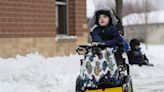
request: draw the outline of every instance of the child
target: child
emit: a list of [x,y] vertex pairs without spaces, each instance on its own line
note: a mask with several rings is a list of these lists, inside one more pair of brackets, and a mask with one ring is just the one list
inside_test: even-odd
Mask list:
[[116,46],[123,41],[122,37],[120,35],[117,30],[115,25],[113,21],[117,22],[115,21],[117,21],[114,16],[112,12],[108,10],[98,10],[97,12],[96,10],[95,16],[96,14],[95,24],[96,26],[90,34],[92,38],[92,42],[96,42],[103,43],[106,45],[111,46],[109,47],[114,47]]
[[98,43],[102,43],[110,47],[117,48],[118,48],[116,52],[115,51],[115,56],[118,67],[120,65],[122,65],[126,62],[124,62],[124,58],[122,56],[123,51],[124,53],[124,49],[125,45],[124,47],[125,42],[123,36],[120,34],[118,29],[116,25],[117,25],[117,21],[118,22],[113,13],[113,10],[110,8],[105,8],[103,9],[104,8],[97,10],[95,13],[94,17],[91,19],[90,24],[91,29],[92,27],[92,32],[90,33],[92,40],[93,45]]
[[145,54],[144,54],[141,52],[140,43],[137,39],[132,39],[130,42],[130,48],[131,48],[129,52],[128,50],[128,54],[129,64],[138,64],[140,66],[145,65],[149,66],[153,66],[153,64],[151,64],[147,61],[149,61]]
[[[90,33],[92,40],[92,45],[98,45],[96,44],[101,43],[117,50],[116,51],[114,54],[116,61],[117,66],[125,66],[125,61],[123,57],[122,58],[122,54],[124,50],[124,39],[119,32],[118,28],[116,28],[117,20],[113,14],[113,13],[112,9],[108,8],[100,9],[96,11],[94,16],[91,21],[92,21],[92,24],[90,24],[92,29],[92,32]],[[123,78],[121,78],[119,79],[120,76],[115,76],[115,75],[119,75],[119,72],[116,72],[118,68],[115,68],[117,69],[112,71],[115,71],[114,75],[110,75],[110,74],[108,75],[107,73],[108,79],[107,78],[108,82],[109,80],[113,80],[114,81],[110,83],[114,83],[116,85],[120,84]],[[106,78],[107,77],[102,77],[100,80],[100,82],[102,82],[106,81]]]

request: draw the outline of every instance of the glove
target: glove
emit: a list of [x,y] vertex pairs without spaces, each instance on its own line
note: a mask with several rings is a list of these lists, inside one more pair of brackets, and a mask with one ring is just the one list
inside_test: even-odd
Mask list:
[[97,42],[92,42],[91,45],[93,46],[104,45],[105,45],[105,43]]
[[79,55],[83,55],[87,53],[87,50],[85,48],[79,47],[76,49],[76,51]]
[[100,44],[97,42],[92,42],[91,45],[94,46],[98,46]]

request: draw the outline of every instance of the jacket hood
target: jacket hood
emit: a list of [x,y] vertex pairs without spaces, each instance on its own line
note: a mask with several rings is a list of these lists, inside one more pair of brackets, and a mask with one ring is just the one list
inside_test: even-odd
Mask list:
[[89,21],[89,26],[91,30],[92,31],[96,26],[97,28],[96,21],[96,13],[99,11],[103,11],[101,10],[105,11],[108,11],[110,14],[111,19],[112,17],[112,24],[115,25],[116,25],[118,20],[116,18],[113,13],[113,11],[108,5],[104,4],[100,4],[96,6],[98,7],[96,8],[93,16]]

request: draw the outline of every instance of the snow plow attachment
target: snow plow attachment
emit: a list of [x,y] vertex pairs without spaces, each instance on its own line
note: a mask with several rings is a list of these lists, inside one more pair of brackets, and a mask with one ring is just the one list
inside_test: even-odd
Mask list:
[[122,87],[117,87],[113,88],[107,88],[103,90],[104,89],[91,90],[87,90],[84,92],[123,92],[123,91]]
[[128,64],[126,64],[125,60],[119,62],[123,62],[122,64],[118,65],[117,65],[114,53],[115,52],[114,48],[111,48],[105,45],[101,45],[101,44],[97,46],[90,46],[86,45],[80,46],[79,47],[77,50],[78,54],[80,55],[84,55],[84,58],[80,60],[81,62],[80,73],[76,80],[75,91],[76,92],[133,92],[132,78],[131,78]]

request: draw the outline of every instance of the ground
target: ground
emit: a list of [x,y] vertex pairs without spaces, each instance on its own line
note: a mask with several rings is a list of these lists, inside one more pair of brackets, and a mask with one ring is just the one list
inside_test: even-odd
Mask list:
[[[77,76],[78,76],[80,69],[80,64],[79,59],[83,57],[81,56],[75,55],[71,55],[67,57],[66,56],[62,57],[52,57],[46,58],[38,53],[33,53],[25,56],[21,56],[19,55],[18,54],[16,58],[10,58],[6,59],[0,58],[0,92],[74,92],[75,88],[75,81]],[[131,73],[134,85],[134,92],[164,92],[164,55],[164,45],[148,45],[148,50],[145,51],[148,58],[149,58],[150,62],[154,64],[156,66],[152,67],[149,67],[145,66],[141,67],[137,66],[130,66],[131,70]],[[143,50],[145,47],[145,45],[142,45]]]

